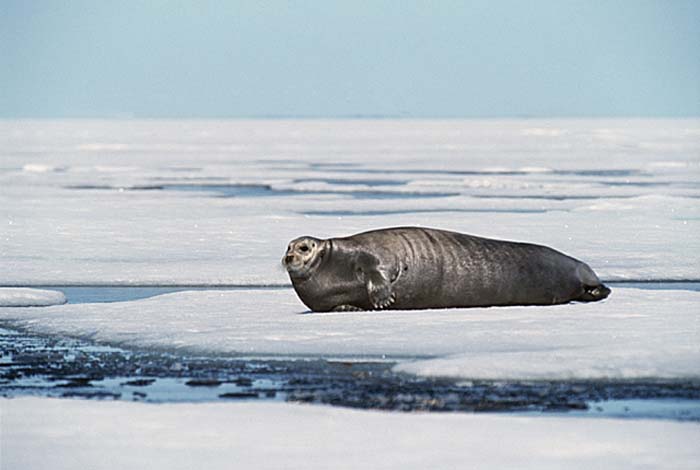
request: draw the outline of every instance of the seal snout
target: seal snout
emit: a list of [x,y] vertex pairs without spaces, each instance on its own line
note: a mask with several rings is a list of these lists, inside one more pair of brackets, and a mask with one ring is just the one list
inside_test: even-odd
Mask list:
[[292,267],[294,264],[296,257],[293,252],[290,248],[282,259],[282,265],[288,270],[292,269]]

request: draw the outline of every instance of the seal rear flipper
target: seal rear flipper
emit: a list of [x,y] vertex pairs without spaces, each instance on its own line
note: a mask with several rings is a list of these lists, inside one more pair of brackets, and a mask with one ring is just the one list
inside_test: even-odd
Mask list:
[[577,267],[578,278],[583,286],[583,292],[579,297],[573,300],[588,302],[601,300],[606,298],[610,294],[611,290],[601,282],[595,273],[587,264],[580,262]]
[[596,301],[604,299],[611,293],[611,289],[606,286],[601,284],[594,286],[584,286],[584,291],[580,297],[576,300],[587,302]]

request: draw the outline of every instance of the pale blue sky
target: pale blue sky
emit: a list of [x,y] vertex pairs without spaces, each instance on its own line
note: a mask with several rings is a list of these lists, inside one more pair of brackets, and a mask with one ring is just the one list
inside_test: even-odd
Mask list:
[[190,1],[58,1],[0,0],[0,117],[314,117],[381,116],[413,117],[700,116],[700,1],[591,0],[491,1]]

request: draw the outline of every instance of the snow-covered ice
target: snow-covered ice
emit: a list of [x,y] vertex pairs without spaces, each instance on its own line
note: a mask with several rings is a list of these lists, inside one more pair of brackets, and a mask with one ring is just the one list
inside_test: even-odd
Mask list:
[[480,308],[421,311],[397,311],[309,314],[291,290],[185,291],[135,301],[106,304],[68,304],[54,307],[0,310],[0,317],[5,323],[31,332],[79,337],[121,346],[224,354],[378,358],[400,360],[398,369],[419,374],[489,379],[608,379],[700,377],[700,292],[616,288],[609,299],[602,302],[548,306]]
[[0,285],[82,284],[276,284],[289,282],[278,264],[288,241],[304,233],[321,237],[345,235],[381,226],[404,225],[431,226],[491,237],[547,244],[589,263],[604,279],[700,279],[700,120],[565,120],[329,121],[0,121]]
[[124,402],[104,402],[24,398],[20,399],[0,399],[2,437],[0,450],[3,470],[65,469],[86,468],[97,470],[140,468],[176,470],[196,468],[219,469],[239,468],[278,469],[286,468],[329,469],[517,468],[522,469],[695,469],[700,458],[700,428],[697,424],[662,421],[498,416],[459,414],[388,413],[273,403],[164,404],[158,406]]
[[18,307],[41,306],[57,305],[66,303],[66,297],[62,292],[58,291],[47,290],[27,288],[0,288],[0,307]]

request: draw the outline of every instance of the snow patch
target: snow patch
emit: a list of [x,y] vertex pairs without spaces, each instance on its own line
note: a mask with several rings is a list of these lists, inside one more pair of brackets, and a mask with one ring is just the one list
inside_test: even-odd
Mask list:
[[114,143],[84,143],[76,146],[77,150],[89,152],[100,151],[121,151],[130,149],[128,144]]
[[648,164],[649,168],[661,168],[676,169],[680,169],[685,168],[689,166],[689,162],[677,161],[655,161]]
[[566,134],[567,132],[566,130],[555,128],[545,128],[540,127],[536,128],[529,128],[523,129],[520,133],[520,135],[525,136],[533,136],[542,137],[540,136],[549,137],[557,137]]
[[64,171],[64,167],[55,166],[51,165],[34,163],[23,164],[22,169],[23,171],[29,173],[40,173],[57,172]]
[[24,307],[47,306],[65,304],[67,300],[65,296],[62,292],[56,291],[25,288],[0,288],[0,307]]
[[550,173],[554,170],[553,169],[548,167],[532,167],[526,166],[518,169],[518,171],[526,173]]

